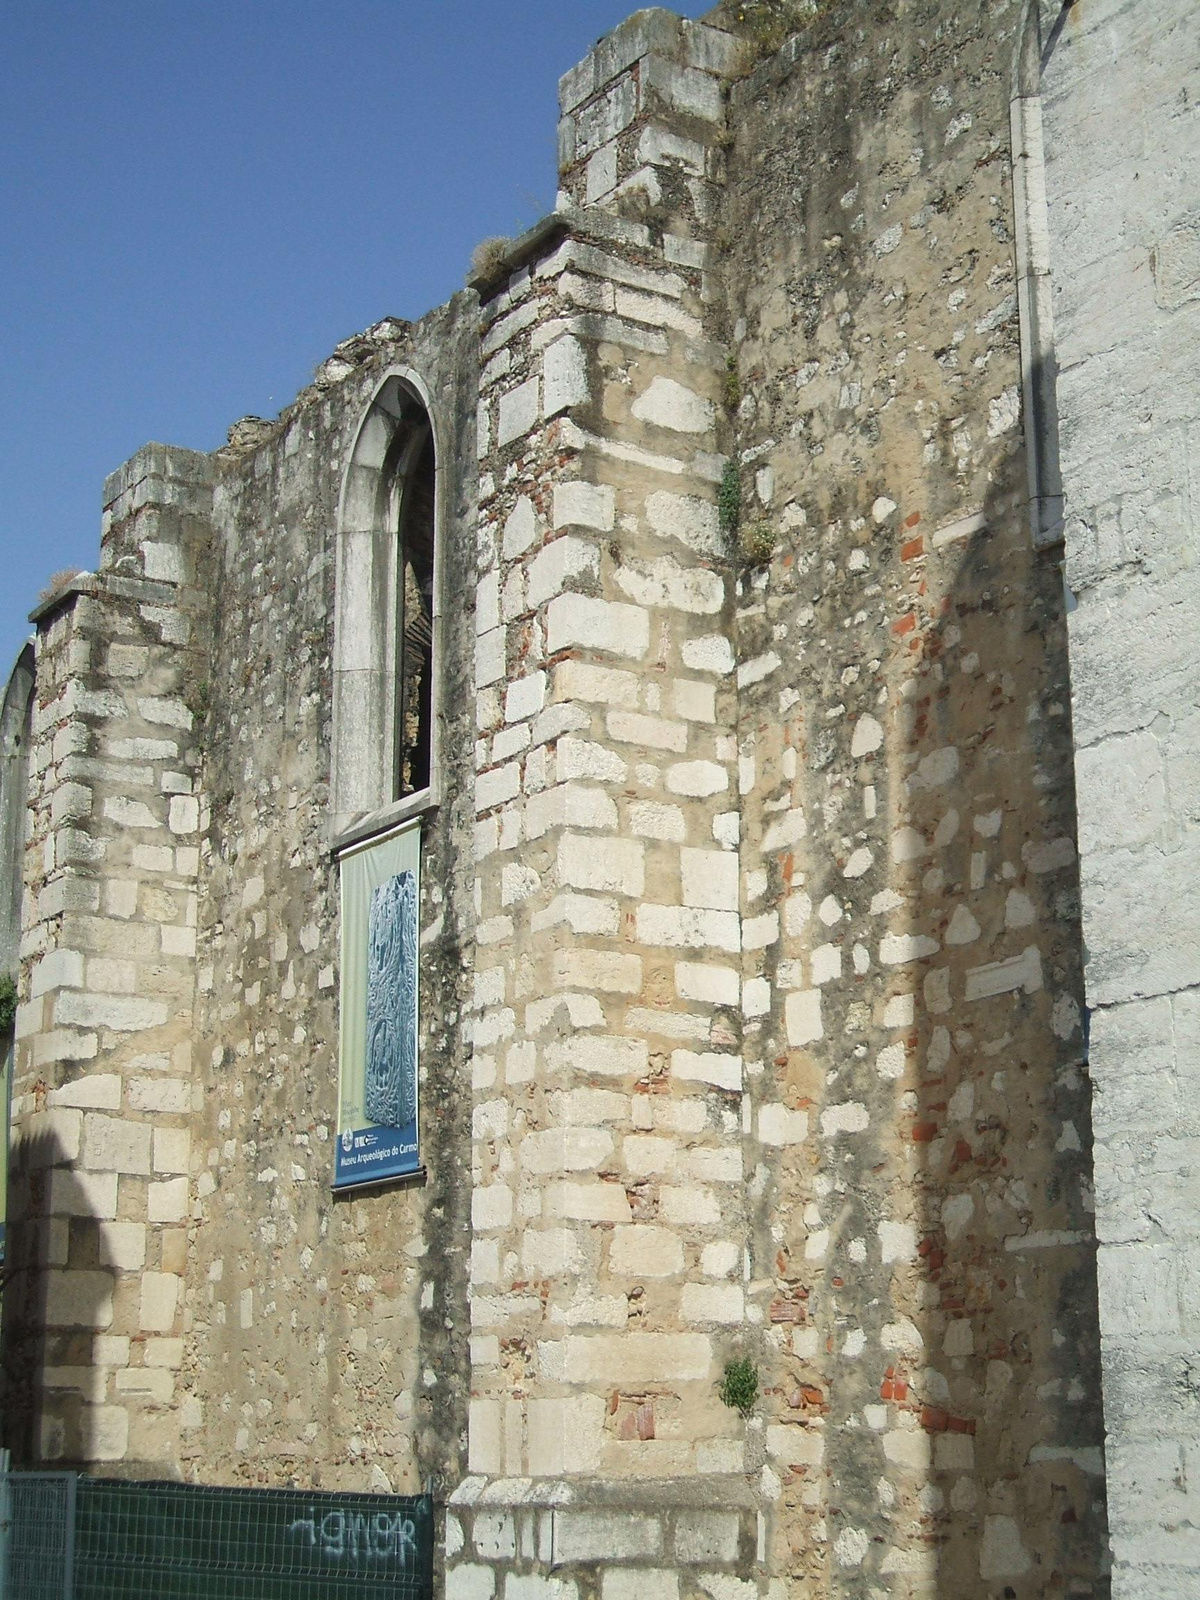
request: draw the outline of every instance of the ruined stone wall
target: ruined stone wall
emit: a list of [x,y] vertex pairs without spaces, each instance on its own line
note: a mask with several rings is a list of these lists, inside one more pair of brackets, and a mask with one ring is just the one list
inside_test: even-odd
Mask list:
[[[0,1009],[0,1091],[6,1111],[9,1104],[14,1038],[13,990],[8,986],[15,982],[20,963],[21,915],[24,892],[25,852],[28,817],[27,801],[35,678],[35,654],[29,642],[22,649],[0,702],[0,985],[4,986]],[[8,1138],[0,1154],[0,1178],[5,1190],[5,1227],[7,1214]]]
[[[387,322],[344,347],[318,373],[317,384],[275,424],[242,428],[217,461],[214,497],[213,630],[205,725],[205,772],[211,812],[202,847],[195,1056],[204,1099],[196,1122],[181,1417],[183,1470],[202,1481],[316,1484],[413,1492],[431,1478],[457,1480],[465,1418],[466,1336],[466,1058],[461,1036],[465,956],[473,920],[470,872],[473,629],[456,577],[473,561],[474,423],[477,336],[473,297],[464,296],[414,326]],[[330,784],[335,547],[339,491],[356,434],[385,372],[400,364],[420,374],[432,398],[449,486],[444,527],[442,805],[425,817],[422,851],[421,1069],[423,1183],[336,1199],[331,1193],[338,1068],[338,870],[331,853]]]
[[1048,52],[1042,84],[1066,510],[1066,577],[1075,602],[1069,619],[1091,1055],[1096,1091],[1096,1212],[1115,1595],[1166,1599],[1200,1588],[1195,1472],[1200,1426],[1194,1373],[1200,1321],[1200,1249],[1195,1096],[1200,1053],[1197,789],[1200,595],[1197,577],[1197,351],[1200,347],[1200,241],[1196,189],[1200,158],[1200,12],[1185,0],[1138,4],[1099,0],[1067,12]]
[[20,1459],[104,1464],[104,1470],[229,1481],[411,1488],[458,1473],[465,1421],[465,1054],[460,1037],[465,944],[473,918],[470,877],[471,617],[448,596],[442,639],[441,804],[424,816],[421,993],[424,1186],[335,1201],[330,1189],[337,1092],[338,878],[329,813],[334,572],[338,497],[347,456],[382,375],[402,360],[426,382],[446,454],[445,572],[451,577],[472,559],[477,328],[472,297],[462,297],[415,327],[388,321],[341,348],[277,424],[248,419],[214,458],[150,445],[108,482],[102,561],[40,609],[14,1116],[14,1284],[5,1299],[6,1439]]
[[[560,210],[467,293],[413,327],[388,321],[343,346],[278,422],[245,421],[213,458],[149,446],[111,482],[103,563],[41,614],[17,1096],[23,1277],[4,1307],[8,1378],[32,1398],[9,1426],[23,1454],[219,1482],[452,1490],[445,1545],[450,1600],[784,1595],[1104,1595],[1105,1515],[1066,621],[1052,514],[1028,515],[1009,114],[1020,4],[839,0],[759,66],[726,30],[638,12],[562,80]],[[423,817],[421,1046],[424,1183],[334,1200],[330,1190],[337,1084],[338,895],[331,826],[338,496],[362,420],[388,371],[418,373],[437,416],[444,482],[439,805]],[[1144,1310],[1176,1379],[1187,1337],[1169,1317],[1187,1253],[1149,1238],[1148,1208],[1120,1237],[1137,1295],[1111,1294],[1115,1351]],[[1087,582],[1074,637],[1101,662],[1077,703],[1087,719],[1117,693],[1120,657],[1101,652],[1109,598],[1147,555],[1140,545]],[[1191,225],[1173,221],[1153,259],[1160,311],[1190,316]],[[763,1393],[744,1417],[717,1395],[726,1362],[756,1365]],[[1078,406],[1077,461],[1091,471],[1107,416]],[[1178,1027],[1187,1002],[1159,1000],[1136,1027]],[[1128,1151],[1101,1172],[1114,1216]],[[1173,528],[1166,487],[1145,516]],[[1187,1430],[1153,1461],[1174,1472]],[[1159,732],[1117,729],[1134,754]],[[1119,949],[1096,979],[1130,978]]]
[[207,654],[209,462],[195,453],[149,445],[107,481],[101,562],[39,608],[21,975],[12,1107],[14,1147],[9,1258],[13,1275],[4,1298],[5,1440],[18,1461],[105,1462],[107,1469],[170,1475],[177,1469],[176,1378],[182,1360],[183,1290],[192,1116],[198,1105],[191,1050],[201,806],[196,710]]
[[774,1505],[771,1564],[806,1592],[1033,1596],[1106,1592],[1089,1149],[1089,1088],[1084,1070],[1065,622],[1056,553],[1033,553],[1025,504],[1008,112],[1017,5],[838,6],[734,90],[724,242],[745,573],[739,589],[736,641],[742,806],[744,1051],[757,1143],[746,1162],[757,1215],[749,1296],[764,1330],[754,1342],[766,1375],[763,1493]]

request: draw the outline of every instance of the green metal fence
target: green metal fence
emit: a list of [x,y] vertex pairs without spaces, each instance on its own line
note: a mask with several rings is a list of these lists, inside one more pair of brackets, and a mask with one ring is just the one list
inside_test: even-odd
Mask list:
[[7,1506],[7,1550],[0,1568],[1,1600],[386,1600],[431,1600],[433,1560],[433,1508],[431,1498],[207,1487],[170,1483],[137,1483],[53,1474],[14,1472],[0,1475],[0,1510]]
[[59,1472],[10,1473],[0,1470],[0,1597],[19,1596],[21,1600],[71,1600],[73,1589],[76,1489],[75,1474]]

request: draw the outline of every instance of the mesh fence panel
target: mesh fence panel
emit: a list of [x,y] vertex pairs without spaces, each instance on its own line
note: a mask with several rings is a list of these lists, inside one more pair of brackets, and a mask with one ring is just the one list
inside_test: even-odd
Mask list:
[[7,1505],[7,1561],[0,1573],[0,1600],[289,1600],[431,1600],[433,1566],[433,1507],[430,1498],[230,1488],[98,1480],[67,1473],[0,1472],[0,1506]]
[[75,1479],[72,1473],[32,1473],[4,1474],[0,1487],[0,1504],[7,1526],[6,1571],[0,1572],[0,1589],[5,1600],[70,1600],[71,1590],[75,1500]]
[[433,1503],[426,1497],[402,1498],[381,1495],[333,1494],[80,1479],[77,1492],[75,1600],[359,1600],[388,1596],[400,1600],[429,1600],[432,1590]]

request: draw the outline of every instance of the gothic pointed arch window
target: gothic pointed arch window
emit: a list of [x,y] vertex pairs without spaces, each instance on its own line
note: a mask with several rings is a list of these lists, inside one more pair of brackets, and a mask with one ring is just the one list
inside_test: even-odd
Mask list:
[[337,542],[332,767],[332,828],[335,846],[378,832],[437,803],[439,462],[434,418],[418,376],[398,369],[380,383],[356,436],[342,491]]
[[422,818],[438,801],[439,641],[439,527],[442,503],[436,421],[418,376],[401,368],[388,374],[378,386],[354,439],[340,500],[337,540],[331,776],[333,844],[339,867],[341,918],[338,1117],[333,1180],[335,1189],[351,1189],[412,1176],[420,1171],[419,1008]]

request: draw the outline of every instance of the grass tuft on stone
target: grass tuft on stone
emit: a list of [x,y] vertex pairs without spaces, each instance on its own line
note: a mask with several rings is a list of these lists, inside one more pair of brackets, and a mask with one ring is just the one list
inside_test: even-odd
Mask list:
[[47,601],[53,598],[80,574],[81,569],[72,567],[59,570],[52,574],[40,592],[39,599],[43,601]]
[[471,276],[476,279],[491,280],[499,277],[505,269],[507,256],[513,241],[505,236],[492,236],[484,239],[478,243],[472,253],[471,262]]

